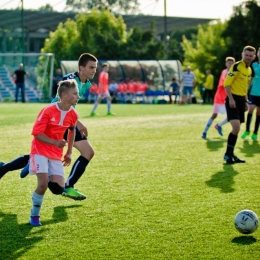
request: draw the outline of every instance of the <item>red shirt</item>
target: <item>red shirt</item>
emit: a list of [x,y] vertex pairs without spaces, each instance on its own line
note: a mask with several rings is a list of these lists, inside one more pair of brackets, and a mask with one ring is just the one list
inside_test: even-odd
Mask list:
[[225,99],[227,95],[224,87],[224,82],[226,77],[228,73],[228,70],[226,69],[221,72],[221,76],[220,76],[217,90],[215,94],[214,100],[214,104],[225,104]]
[[99,76],[99,84],[98,93],[101,94],[108,91],[108,81],[109,77],[107,72],[102,71]]
[[97,93],[98,89],[98,87],[96,83],[93,83],[90,88],[89,91],[91,93]]
[[145,92],[148,88],[147,84],[145,83],[139,83],[137,86],[137,92],[145,93]]
[[[72,107],[67,111],[60,110],[57,103],[52,103],[41,110],[37,118],[32,130],[32,135],[35,136],[40,134],[44,134],[50,138],[57,140],[62,140],[65,132],[67,128],[72,127],[74,128],[78,119],[78,115],[75,109]],[[54,159],[61,160],[63,153],[63,148],[59,148],[53,145],[41,142],[34,137],[31,147],[31,155],[36,154],[45,156],[49,158]]]
[[136,91],[137,86],[135,82],[130,82],[127,84],[127,88],[128,92],[133,93],[137,92]]
[[124,83],[120,83],[119,82],[117,91],[121,93],[125,93],[127,90],[127,85]]

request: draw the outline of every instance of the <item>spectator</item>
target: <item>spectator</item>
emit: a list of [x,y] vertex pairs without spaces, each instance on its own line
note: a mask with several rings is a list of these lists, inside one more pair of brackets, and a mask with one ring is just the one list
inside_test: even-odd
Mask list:
[[91,85],[90,90],[89,88],[88,101],[90,103],[95,103],[97,99],[98,93],[98,87],[96,83],[94,81]]
[[136,94],[137,96],[141,96],[142,98],[142,103],[145,103],[146,102],[145,95],[146,90],[148,90],[148,85],[142,80],[139,82],[137,82]]
[[137,85],[135,81],[134,82],[133,78],[130,78],[130,80],[127,84],[127,94],[129,95],[131,103],[133,103],[133,100],[136,99],[136,91]]
[[171,91],[170,89],[169,102],[171,105],[172,101],[172,95],[176,96],[175,97],[174,104],[178,103],[177,102],[178,97],[180,100],[180,86],[175,77],[172,78],[172,83],[170,85]]
[[16,87],[15,102],[17,102],[18,101],[19,89],[21,89],[22,102],[25,103],[25,77],[27,77],[30,75],[23,69],[23,65],[22,62],[19,66],[19,70],[17,70],[12,73],[11,74],[12,78],[14,76],[16,77],[15,84],[16,82]]
[[117,94],[121,103],[126,103],[126,102],[127,86],[123,79],[121,79],[118,85]]
[[190,101],[188,102],[192,103],[193,89],[195,87],[196,79],[195,74],[191,71],[191,67],[189,65],[186,70],[183,74],[181,81],[181,82],[183,85],[183,98],[182,103],[186,103],[186,101]]
[[203,85],[204,89],[203,96],[203,103],[206,104],[207,102],[207,100],[209,100],[209,104],[210,102],[211,104],[214,97],[213,89],[214,85],[214,76],[212,75],[210,70],[208,70],[210,69],[206,70],[206,81]]
[[116,103],[116,99],[118,86],[117,81],[116,83],[115,79],[112,79],[111,83],[109,85],[109,92],[111,96],[113,104],[114,103]]
[[58,68],[57,70],[56,68],[56,73],[54,74],[53,81],[52,96],[55,97],[57,93],[58,83],[63,80],[62,72],[60,68]]

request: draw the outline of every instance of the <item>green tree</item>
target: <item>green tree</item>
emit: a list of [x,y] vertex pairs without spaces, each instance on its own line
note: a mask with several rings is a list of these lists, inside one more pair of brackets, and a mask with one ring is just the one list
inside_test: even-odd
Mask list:
[[45,52],[51,52],[55,53],[56,60],[67,59],[77,59],[81,53],[89,52],[95,55],[100,59],[113,59],[117,58],[117,52],[121,44],[126,41],[126,26],[121,16],[117,18],[108,11],[104,11],[100,12],[94,9],[90,14],[80,14],[76,15],[75,20],[76,21],[68,19],[64,24],[60,23],[56,31],[50,33],[50,37],[46,39],[44,47],[42,51]]
[[139,10],[139,4],[138,0],[67,0],[66,5],[70,8],[75,11],[85,12],[90,10],[94,8],[101,10],[105,9],[119,13],[133,13]]
[[227,26],[223,32],[222,37],[229,39],[230,43],[228,50],[227,48],[227,53],[232,53],[228,55],[233,55],[237,60],[241,60],[241,54],[243,47],[247,45],[251,45],[257,48],[259,47],[260,29],[259,31],[260,18],[259,14],[260,12],[260,8],[257,1],[251,0],[252,1],[247,1],[234,8],[234,12],[231,18],[227,23]]
[[181,45],[184,51],[184,67],[190,65],[195,73],[197,78],[197,82],[200,83],[204,81],[206,69],[210,69],[215,77],[215,88],[221,71],[224,67],[225,54],[225,50],[229,42],[221,36],[223,32],[227,25],[224,23],[218,22],[217,24],[209,25],[204,27],[200,26],[199,27],[197,36],[193,35],[192,40],[188,40],[184,35]]

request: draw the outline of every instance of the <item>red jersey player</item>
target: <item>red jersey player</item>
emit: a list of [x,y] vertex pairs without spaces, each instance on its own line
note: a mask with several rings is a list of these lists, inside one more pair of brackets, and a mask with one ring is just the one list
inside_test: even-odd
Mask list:
[[[73,106],[76,105],[79,99],[79,93],[76,81],[73,79],[59,82],[58,93],[60,101],[49,105],[43,108],[40,112],[36,120],[32,130],[32,135],[34,136],[31,147],[29,172],[32,174],[36,174],[38,183],[37,187],[32,196],[32,205],[30,219],[30,224],[33,226],[40,226],[41,224],[39,217],[44,195],[48,187],[48,186],[54,194],[62,194],[65,186],[64,179],[64,170],[63,166],[69,166],[71,162],[72,149],[75,136],[75,129],[78,119],[78,115]],[[63,135],[68,128],[68,142],[63,139]],[[63,146],[67,146],[67,150],[62,161],[63,150]]]
[[[225,64],[227,68],[222,71],[219,81],[217,90],[214,97],[214,104],[213,113],[211,117],[208,121],[206,125],[202,134],[202,138],[207,138],[207,132],[213,122],[213,121],[217,116],[219,113],[224,114],[226,114],[225,101],[225,99],[227,95],[224,86],[224,82],[226,77],[228,73],[228,71],[231,66],[235,61],[236,60],[232,57],[227,57],[225,61],[226,61]],[[227,118],[224,119],[224,120],[216,125],[215,124],[215,128],[221,136],[223,135],[222,130],[222,126],[228,122]]]

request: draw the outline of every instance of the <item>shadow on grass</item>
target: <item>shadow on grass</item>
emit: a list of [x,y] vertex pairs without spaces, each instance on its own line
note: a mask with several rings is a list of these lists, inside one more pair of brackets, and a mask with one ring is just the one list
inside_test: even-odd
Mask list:
[[240,149],[241,153],[244,153],[246,157],[254,157],[255,154],[260,153],[260,146],[258,142],[254,141],[250,140],[252,141],[244,140],[243,145],[242,149],[241,147]]
[[238,172],[234,170],[232,165],[226,164],[224,164],[223,167],[223,171],[218,172],[211,176],[211,179],[205,182],[209,187],[218,188],[222,191],[220,192],[227,193],[234,192],[234,188],[232,188],[232,187],[235,182],[234,183],[234,178],[238,173]]
[[[47,230],[43,227],[32,227],[29,223],[18,224],[17,219],[17,215],[13,214],[6,214],[0,211],[0,241],[1,259],[18,259],[26,252],[35,246],[35,244],[39,242],[44,239],[44,234]],[[81,205],[75,205],[66,207],[59,206],[54,208],[53,219],[46,221],[42,221],[42,225],[53,224],[60,222],[64,222],[69,218],[65,209],[70,208],[78,207]]]
[[220,139],[212,140],[207,139],[206,146],[207,144],[207,149],[211,151],[216,151],[222,148],[224,148],[222,147],[226,144],[227,140],[225,140],[218,138]]
[[249,245],[254,243],[257,242],[257,239],[252,236],[238,236],[240,237],[236,237],[232,239],[232,243],[234,243],[242,245]]

